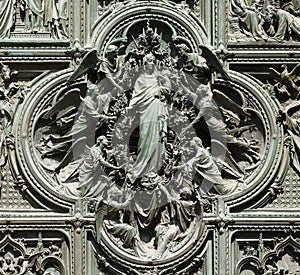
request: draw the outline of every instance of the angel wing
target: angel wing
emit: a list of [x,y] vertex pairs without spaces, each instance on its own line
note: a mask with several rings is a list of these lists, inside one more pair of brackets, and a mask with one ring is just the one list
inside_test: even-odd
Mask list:
[[74,141],[71,146],[68,150],[66,154],[59,164],[55,169],[56,172],[58,172],[65,167],[74,160],[74,157],[73,152],[78,152],[82,151],[79,149],[84,148],[85,144],[86,138],[87,137],[83,136]]
[[212,67],[217,71],[226,79],[231,80],[230,76],[228,74],[224,69],[218,58],[215,53],[211,51],[208,47],[204,45],[200,45],[199,47],[202,51],[202,56],[206,59],[208,66]]
[[70,83],[74,81],[80,76],[86,72],[90,69],[94,69],[96,66],[98,62],[98,56],[97,51],[98,50],[94,49],[85,54],[82,60],[82,61],[78,67],[70,77],[68,78],[67,83]]
[[55,97],[54,100],[53,105],[48,112],[46,112],[43,116],[43,118],[47,119],[51,117],[55,114],[62,110],[67,108],[71,106],[77,107],[78,108],[81,103],[81,93],[79,88],[75,88],[68,91],[60,98]]
[[269,74],[270,78],[276,80],[277,82],[281,82],[282,81],[281,74],[279,72],[272,68],[269,68]]
[[294,77],[299,77],[300,71],[300,63],[296,65],[289,74]]
[[243,108],[244,105],[243,98],[240,98],[240,102],[237,103],[230,98],[226,95],[220,91],[216,89],[214,89],[213,92],[213,96],[214,100],[218,103],[218,105],[226,109],[230,110],[238,115],[243,116],[245,116],[245,112]]

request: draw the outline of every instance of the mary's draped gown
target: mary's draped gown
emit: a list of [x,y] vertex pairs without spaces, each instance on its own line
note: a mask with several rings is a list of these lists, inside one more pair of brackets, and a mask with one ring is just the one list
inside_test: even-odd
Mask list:
[[133,176],[134,179],[158,172],[162,164],[165,151],[165,147],[162,139],[167,129],[167,124],[166,119],[168,111],[165,103],[160,99],[164,96],[161,93],[162,90],[169,90],[171,85],[169,80],[161,75],[155,70],[152,74],[142,73],[137,79],[134,88],[132,97],[130,102],[129,107],[134,110],[139,114],[139,133],[138,152],[136,161],[130,169],[129,171]]

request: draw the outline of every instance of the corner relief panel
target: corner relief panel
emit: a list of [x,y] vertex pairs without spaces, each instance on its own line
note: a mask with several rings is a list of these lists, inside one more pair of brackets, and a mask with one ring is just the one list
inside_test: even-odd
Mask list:
[[[67,249],[69,244],[65,237],[61,232],[37,231],[32,231],[26,234],[19,232],[10,232],[10,230],[6,230],[1,236],[0,245],[1,252],[0,253],[0,272],[3,274],[54,274],[61,275],[70,274],[70,251]],[[47,235],[46,238],[43,234]]]
[[40,1],[32,0],[27,0],[23,1],[19,0],[9,0],[1,2],[0,9],[1,16],[0,19],[1,23],[0,32],[0,39],[7,38],[14,40],[23,39],[67,39],[69,35],[69,15],[70,5],[68,0],[61,0],[57,1],[53,0],[49,1],[44,0]]
[[277,232],[275,228],[269,230],[269,232],[263,230],[261,233],[257,232],[248,232],[247,237],[243,236],[244,231],[242,231],[235,235],[235,239],[232,251],[237,257],[238,261],[233,264],[233,274],[281,274],[299,274],[300,270],[299,255],[299,240],[295,229],[294,233],[285,231]]
[[299,42],[300,37],[299,20],[299,2],[295,0],[284,1],[274,0],[270,1],[264,0],[253,1],[237,0],[229,0],[229,10],[228,14],[229,18],[229,46],[252,46],[257,45],[267,47],[295,47]]

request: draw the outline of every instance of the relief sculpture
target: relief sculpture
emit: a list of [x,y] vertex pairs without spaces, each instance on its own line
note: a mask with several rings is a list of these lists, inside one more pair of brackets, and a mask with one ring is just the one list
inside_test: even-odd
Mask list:
[[35,129],[36,150],[41,167],[56,179],[56,190],[68,196],[89,200],[95,210],[95,238],[100,244],[108,237],[125,252],[144,260],[151,259],[156,261],[163,259],[190,245],[192,239],[203,231],[203,200],[215,196],[223,196],[242,191],[246,186],[246,178],[260,163],[263,152],[265,135],[260,116],[251,103],[238,89],[226,91],[224,84],[216,84],[214,79],[217,75],[225,81],[232,80],[212,50],[202,44],[196,52],[182,37],[167,38],[148,22],[139,34],[129,34],[118,42],[108,44],[100,57],[95,49],[87,52],[78,67],[69,78],[66,85],[44,105],[45,109],[39,113]]
[[53,0],[49,1],[45,0],[11,0],[7,1],[3,1],[0,5],[1,17],[0,38],[9,38],[15,34],[17,38],[19,36],[17,35],[32,34],[34,38],[34,34],[42,33],[49,34],[48,38],[63,39],[68,38],[68,4],[67,0]]
[[38,0],[40,1],[32,0],[22,0],[20,3],[20,13],[24,20],[25,26],[25,30],[31,31],[33,33],[42,32],[46,30],[50,32],[52,37],[60,39],[67,37],[67,32],[67,0],[52,1]]
[[269,1],[259,0],[251,1],[251,5],[242,0],[230,0],[230,35],[232,41],[246,41],[257,40],[279,43],[277,42],[290,41],[299,42],[300,36],[300,30],[299,25],[300,19],[298,7],[295,5],[293,0],[279,0]]
[[51,274],[60,275],[65,274],[65,268],[62,262],[62,252],[61,248],[63,241],[58,241],[54,244],[51,240],[50,242],[44,239],[41,232],[39,231],[37,241],[32,241],[31,239],[27,239],[28,242],[26,246],[22,241],[14,239],[8,232],[0,242],[1,249],[0,258],[0,274],[5,275],[38,274],[47,275]]
[[277,83],[276,83],[274,87],[275,96],[279,100],[280,104],[280,109],[278,113],[277,122],[282,125],[285,133],[284,146],[283,162],[282,168],[279,173],[278,178],[281,178],[284,174],[284,167],[292,166],[299,175],[300,171],[300,162],[299,158],[300,154],[299,131],[299,110],[300,103],[298,99],[300,90],[299,87],[299,76],[300,64],[296,65],[289,73],[287,66],[282,64],[283,71],[280,73],[275,70],[276,69],[271,68],[269,73]]
[[[165,4],[169,4],[173,5],[182,12],[183,12],[189,13],[194,11],[195,15],[199,16],[201,8],[201,4],[199,0],[170,0],[172,1],[164,0],[159,0],[156,2],[162,2]],[[139,0],[98,0],[98,7],[97,11],[99,16],[108,11],[112,11],[113,12],[118,9],[120,9],[126,5],[130,3],[132,3],[137,1]]]
[[[254,242],[248,243],[244,247],[243,259],[240,260],[237,265],[236,274],[240,274],[242,275],[247,274],[251,275],[258,274],[268,275],[283,274],[300,274],[300,268],[298,250],[298,239],[291,236],[284,237],[284,236],[279,237],[275,237],[270,240],[265,240],[263,235],[261,232],[258,242]],[[242,249],[242,242],[241,247]]]
[[4,179],[3,173],[8,162],[8,151],[14,148],[14,136],[12,133],[12,124],[17,106],[23,101],[25,94],[25,87],[24,83],[12,81],[13,76],[17,74],[18,72],[9,68],[7,65],[0,63],[0,127],[0,182]]

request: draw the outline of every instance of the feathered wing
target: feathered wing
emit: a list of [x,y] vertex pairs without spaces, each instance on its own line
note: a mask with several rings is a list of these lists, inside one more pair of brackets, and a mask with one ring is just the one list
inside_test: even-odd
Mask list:
[[67,83],[70,83],[74,81],[80,76],[86,72],[90,69],[94,69],[96,66],[98,62],[98,58],[97,51],[98,50],[94,49],[85,54],[80,64],[71,76],[68,78]]
[[51,117],[55,114],[56,114],[60,111],[65,109],[71,106],[77,107],[78,108],[82,102],[80,89],[76,88],[75,88],[68,91],[61,97],[55,97],[53,101],[53,104],[49,111],[44,114],[43,117],[43,118],[47,119]]
[[269,68],[269,74],[270,78],[271,78],[277,81],[277,82],[281,82],[282,80],[281,74],[279,72],[272,68]]
[[82,148],[86,147],[85,146],[85,142],[87,138],[85,136],[81,136],[83,137],[80,137],[76,140],[74,140],[71,146],[66,153],[64,157],[59,164],[55,169],[57,172],[64,168],[65,167],[74,160],[74,152],[76,155],[76,152],[82,152]]
[[[216,89],[214,89],[213,92],[213,97],[216,102],[217,102],[219,107],[222,107],[228,110],[230,110],[240,116],[245,116],[245,113],[243,104],[241,105],[238,104],[222,92]],[[240,100],[242,103],[244,99],[242,98]]]
[[299,77],[300,75],[300,63],[296,65],[289,74],[294,78],[295,77]]
[[202,51],[202,56],[206,59],[207,63],[210,67],[212,67],[221,74],[224,78],[229,80],[231,79],[227,72],[224,69],[218,58],[215,53],[212,52],[207,46],[201,45],[199,46]]

